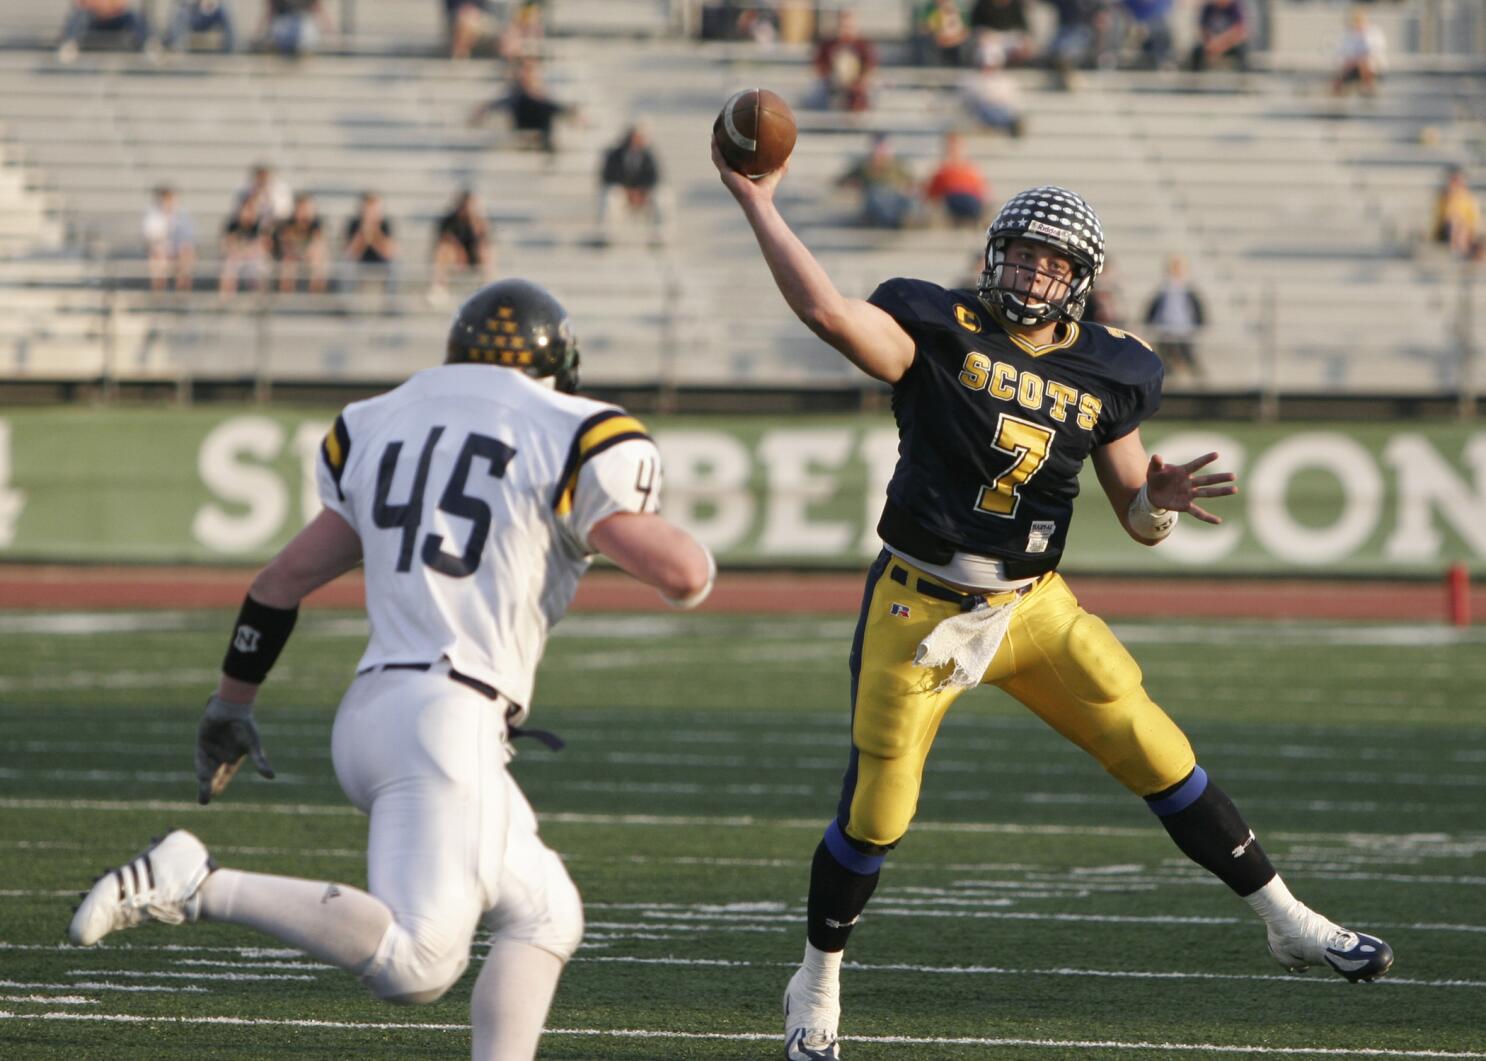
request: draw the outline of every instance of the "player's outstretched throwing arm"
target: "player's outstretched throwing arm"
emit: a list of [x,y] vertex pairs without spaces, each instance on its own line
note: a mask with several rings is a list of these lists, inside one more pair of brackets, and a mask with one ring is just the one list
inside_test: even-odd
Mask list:
[[1236,474],[1230,473],[1196,474],[1220,458],[1214,451],[1182,464],[1167,464],[1160,455],[1147,456],[1138,428],[1093,451],[1092,457],[1099,480],[1117,516],[1129,535],[1142,544],[1154,546],[1170,534],[1180,512],[1187,512],[1194,518],[1209,524],[1220,524],[1222,519],[1199,506],[1198,500],[1237,494]]
[[780,215],[773,197],[789,165],[753,180],[728,167],[713,140],[712,158],[725,186],[737,200],[751,226],[778,287],[793,312],[814,332],[869,376],[894,384],[907,372],[915,357],[915,342],[889,314],[863,300],[843,297],[824,269]]
[[324,509],[255,577],[241,607],[225,657],[221,677],[199,724],[195,760],[199,802],[205,804],[224,790],[245,758],[250,755],[259,774],[270,779],[275,775],[263,751],[252,711],[257,691],[283,649],[297,619],[299,602],[308,594],[359,564],[363,550],[356,532],[338,513]]

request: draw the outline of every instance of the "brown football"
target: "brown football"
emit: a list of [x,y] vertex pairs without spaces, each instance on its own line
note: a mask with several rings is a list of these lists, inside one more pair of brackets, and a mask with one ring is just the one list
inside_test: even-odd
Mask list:
[[727,99],[714,124],[714,138],[725,161],[735,170],[755,180],[776,170],[788,159],[796,142],[797,126],[791,110],[783,98],[770,89],[744,89]]

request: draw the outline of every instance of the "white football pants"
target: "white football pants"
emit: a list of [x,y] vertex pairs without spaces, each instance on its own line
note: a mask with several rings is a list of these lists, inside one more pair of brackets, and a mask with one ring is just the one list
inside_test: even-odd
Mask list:
[[449,678],[447,662],[426,671],[385,670],[359,675],[344,695],[333,726],[332,750],[335,773],[348,799],[369,816],[368,890],[390,908],[394,918],[362,978],[379,997],[410,1002],[428,1001],[444,993],[465,970],[475,929],[482,920],[497,939],[539,947],[564,961],[577,949],[584,928],[580,897],[559,857],[541,842],[532,808],[505,767],[512,754],[506,741],[505,700],[493,700]]

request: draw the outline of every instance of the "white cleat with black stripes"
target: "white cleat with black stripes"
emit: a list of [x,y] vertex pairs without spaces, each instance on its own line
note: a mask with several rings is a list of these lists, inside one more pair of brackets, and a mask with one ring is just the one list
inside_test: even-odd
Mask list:
[[1310,910],[1305,910],[1303,915],[1288,932],[1281,933],[1271,930],[1268,936],[1268,947],[1274,959],[1292,973],[1303,973],[1311,966],[1327,966],[1350,982],[1368,982],[1380,978],[1390,969],[1394,959],[1391,947],[1379,938],[1343,928]]
[[113,931],[133,927],[150,920],[171,924],[197,921],[200,907],[199,887],[216,867],[201,841],[186,830],[175,830],[157,841],[133,860],[99,877],[76,910],[69,927],[69,938],[73,944],[84,946],[95,944]]

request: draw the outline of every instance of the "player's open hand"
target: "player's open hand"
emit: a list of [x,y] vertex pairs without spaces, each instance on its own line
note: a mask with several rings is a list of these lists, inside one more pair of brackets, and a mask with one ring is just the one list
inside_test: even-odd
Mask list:
[[738,201],[745,206],[753,202],[762,202],[772,200],[774,192],[788,168],[788,160],[772,172],[753,179],[731,168],[723,157],[715,139],[710,141],[712,160],[720,175],[723,183]]
[[1217,452],[1210,452],[1183,464],[1168,464],[1158,455],[1152,455],[1147,471],[1147,494],[1152,505],[1158,508],[1190,513],[1194,518],[1209,524],[1221,524],[1222,518],[1208,512],[1196,503],[1197,499],[1235,495],[1238,491],[1235,473],[1194,474],[1219,459]]
[[233,704],[213,695],[209,700],[198,727],[195,761],[199,803],[206,804],[224,791],[246,757],[250,756],[260,775],[271,780],[275,774],[263,751],[258,731],[252,716],[252,704]]

